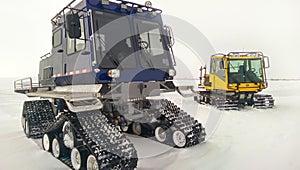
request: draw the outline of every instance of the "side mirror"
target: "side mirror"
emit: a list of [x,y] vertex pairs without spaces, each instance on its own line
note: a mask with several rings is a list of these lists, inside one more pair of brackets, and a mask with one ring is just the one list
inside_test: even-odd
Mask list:
[[70,38],[74,38],[77,39],[81,37],[81,31],[80,20],[78,14],[68,14],[66,17],[66,27],[68,35]]
[[264,67],[266,68],[270,68],[269,56],[268,58],[268,56],[264,56],[263,58],[264,62]]
[[224,64],[224,60],[221,60],[219,64],[220,69],[225,69]]
[[167,35],[166,34],[167,43],[169,47],[173,47],[173,46],[175,43],[175,41],[172,29],[170,26],[164,26],[164,29]]

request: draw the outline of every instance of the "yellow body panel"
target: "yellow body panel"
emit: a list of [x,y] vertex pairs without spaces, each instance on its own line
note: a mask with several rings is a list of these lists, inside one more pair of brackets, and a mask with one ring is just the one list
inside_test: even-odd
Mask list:
[[[258,59],[263,60],[263,56],[259,55],[253,55],[249,56],[247,55],[243,56],[243,55],[239,56],[231,55],[215,55],[213,56],[212,57],[211,70],[212,71],[214,72],[208,75],[204,76],[204,82],[206,82],[206,84],[204,83],[199,83],[199,88],[200,86],[209,91],[217,90],[221,90],[229,92],[237,92],[235,93],[244,92],[253,92],[255,93],[261,91],[266,88],[265,81],[266,83],[265,76],[265,69],[264,62],[262,62],[262,78],[263,78],[262,82],[258,83],[240,83],[239,85],[236,83],[229,84],[228,79],[229,75],[228,74],[228,68],[225,67],[224,70],[225,73],[223,73],[225,77],[221,78],[220,75],[217,75],[216,60],[222,60],[224,65],[224,66],[228,66],[228,60],[245,60]],[[223,71],[222,69],[218,69],[218,71]],[[208,81],[210,85],[207,85]]]
[[225,81],[223,80],[218,76],[214,74],[211,74],[210,77],[210,82],[212,82],[212,88],[216,90],[222,90],[226,89],[227,85]]

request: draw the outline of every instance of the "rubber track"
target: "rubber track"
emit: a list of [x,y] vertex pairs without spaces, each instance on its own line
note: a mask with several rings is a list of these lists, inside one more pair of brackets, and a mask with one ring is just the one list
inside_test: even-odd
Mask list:
[[198,144],[204,141],[206,136],[205,129],[202,125],[201,123],[200,123],[192,117],[182,110],[169,100],[164,99],[162,100],[161,101],[163,111],[162,118],[162,119],[168,127],[173,128],[174,128],[181,131],[185,134],[186,138],[187,141],[185,146],[183,147],[190,147]]
[[[224,96],[222,97],[216,97],[210,98],[209,102],[204,102],[213,105],[218,109],[221,110],[227,110],[225,111],[234,110],[239,110],[240,108],[239,102],[238,99],[232,98],[233,99],[228,98],[224,98]],[[266,94],[255,94],[254,97],[252,106],[257,109],[266,109],[273,108],[274,106],[274,101],[275,101],[272,95]],[[200,101],[200,96],[194,98],[194,100],[201,104],[205,104],[204,103],[201,99]],[[208,101],[207,99],[206,101]]]
[[[58,117],[57,121],[48,130],[48,134],[53,132],[57,134],[61,133],[62,127],[65,121],[70,121],[77,135],[83,142],[85,147],[98,159],[98,163],[101,169],[134,169],[137,165],[137,154],[135,149],[128,139],[114,126],[108,122],[107,118],[99,111],[88,111],[90,112],[72,113],[65,113]],[[70,154],[69,152],[59,159],[68,166],[72,169],[72,165],[70,159]]]
[[55,120],[55,116],[52,109],[51,103],[47,100],[39,100],[35,101],[25,101],[23,107],[23,117],[24,115],[27,122],[28,120],[29,130],[29,138],[41,138],[48,127],[52,125],[53,124]]
[[99,111],[93,111],[89,112],[85,112],[77,114],[79,122],[80,122],[83,128],[86,132],[88,138],[97,144],[98,148],[93,150],[95,155],[98,159],[101,169],[134,169],[137,165],[137,154],[135,149],[132,143],[128,140],[124,134],[122,134],[116,126],[111,124],[107,118]]
[[238,102],[239,104],[238,100],[223,98],[216,98],[215,100],[214,98],[215,107],[216,105],[217,109],[222,110],[227,110],[225,111],[232,110],[239,110]]
[[264,109],[273,108],[274,106],[274,101],[275,101],[273,97],[271,96],[273,95],[263,94],[255,94],[254,97],[254,108],[260,109]]
[[[194,100],[200,104],[207,104],[214,105],[217,109],[222,110],[227,110],[225,111],[234,110],[239,110],[239,101],[237,99],[233,98],[225,98],[225,96],[221,95],[212,96],[208,94],[204,93],[205,94],[198,94],[204,96],[195,96]],[[205,98],[209,98],[209,100],[207,99],[203,99]]]

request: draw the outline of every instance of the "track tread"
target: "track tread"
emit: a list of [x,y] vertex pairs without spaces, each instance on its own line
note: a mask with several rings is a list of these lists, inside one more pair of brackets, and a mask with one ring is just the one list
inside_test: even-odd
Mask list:
[[265,94],[255,94],[254,97],[254,102],[253,107],[259,109],[265,109],[272,108],[274,107],[274,103],[275,101],[273,97],[271,96],[273,95]]
[[175,104],[168,100],[164,99],[165,100],[161,100],[161,102],[163,110],[163,118],[167,126],[176,128],[176,129],[181,131],[185,134],[187,141],[185,146],[183,147],[190,147],[198,144],[204,141],[206,136],[205,129],[202,125],[201,123],[200,123],[177,106]]
[[[136,168],[137,164],[137,154],[135,149],[129,140],[113,125],[109,123],[107,118],[99,111],[87,111],[89,112],[73,113],[64,113],[59,116],[54,124],[48,129],[47,133],[60,133],[63,126],[64,122],[69,121],[72,125],[78,136],[82,142],[89,152],[95,156],[98,160],[99,165],[101,169],[124,169],[128,170]],[[70,154],[65,154],[67,155],[59,159],[61,161],[71,168],[73,168],[70,158]]]
[[35,101],[28,101],[24,102],[23,108],[23,112],[22,116],[24,116],[26,121],[28,121],[29,127],[29,132],[28,137],[31,138],[41,138],[44,133],[47,129],[50,126],[54,123],[55,119],[55,115],[52,108],[50,101],[46,100],[37,100]]

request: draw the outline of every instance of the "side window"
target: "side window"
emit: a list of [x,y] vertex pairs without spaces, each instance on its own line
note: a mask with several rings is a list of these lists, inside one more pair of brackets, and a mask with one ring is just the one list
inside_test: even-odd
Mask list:
[[223,59],[216,59],[215,63],[216,61],[216,72],[217,72],[224,69],[224,64]]
[[52,78],[53,74],[53,67],[47,67],[49,68],[45,68],[43,71],[43,80],[46,80]]
[[53,48],[57,47],[57,46],[61,45],[62,41],[62,31],[60,28],[59,30],[53,33],[52,42]]
[[214,62],[213,58],[211,58],[210,65],[210,73],[212,73],[213,75],[214,71]]
[[216,75],[218,76],[223,80],[225,80],[225,72],[224,65],[224,61],[225,60],[221,59],[217,58],[219,59],[215,59],[216,67]]
[[81,32],[81,37],[78,39],[73,39],[69,38],[68,34],[67,36],[67,54],[69,55],[75,53],[84,49],[85,49],[85,33],[84,20],[81,16],[80,20],[81,30],[82,34]]

